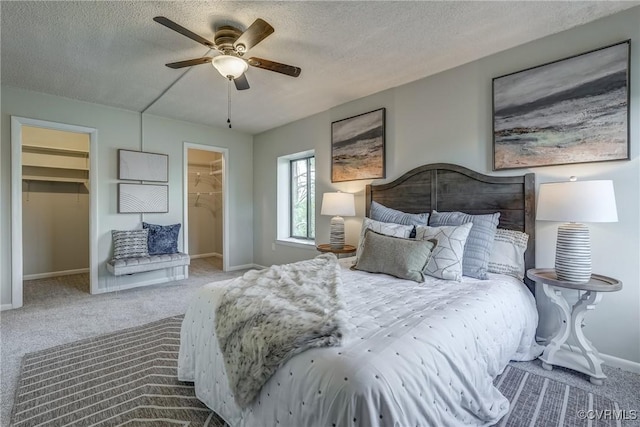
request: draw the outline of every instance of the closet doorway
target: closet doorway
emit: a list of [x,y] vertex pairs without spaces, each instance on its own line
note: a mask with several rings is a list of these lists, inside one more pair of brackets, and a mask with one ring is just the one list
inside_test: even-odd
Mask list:
[[200,270],[206,271],[215,270],[227,271],[228,267],[227,210],[227,189],[226,166],[227,150],[199,144],[185,143],[185,168],[184,200],[185,209],[184,216],[185,220],[184,243],[192,260],[190,269],[192,274]]
[[98,133],[95,129],[12,116],[12,308],[20,308],[26,300],[36,302],[75,293],[95,293],[97,286],[97,260],[96,245],[97,227],[96,166],[95,151]]

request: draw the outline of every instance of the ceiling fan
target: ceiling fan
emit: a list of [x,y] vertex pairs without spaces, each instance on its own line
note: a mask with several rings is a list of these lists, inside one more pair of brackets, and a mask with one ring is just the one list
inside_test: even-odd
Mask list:
[[246,59],[242,58],[246,52],[274,32],[274,28],[264,20],[258,18],[243,32],[232,26],[221,26],[214,35],[214,43],[196,34],[167,18],[162,16],[153,17],[154,21],[222,54],[214,57],[208,56],[165,64],[170,68],[177,69],[201,64],[210,63],[226,78],[234,81],[237,90],[245,90],[250,88],[245,73],[249,65],[271,71],[294,77],[299,77],[301,68],[256,57]]

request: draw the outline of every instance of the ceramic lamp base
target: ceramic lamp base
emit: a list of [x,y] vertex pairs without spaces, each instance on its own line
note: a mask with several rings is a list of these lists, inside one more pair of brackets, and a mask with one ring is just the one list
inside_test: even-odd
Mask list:
[[332,249],[343,249],[345,242],[344,224],[344,220],[341,216],[332,217],[330,224],[330,245]]
[[590,281],[591,275],[591,255],[589,229],[583,224],[571,223],[559,226],[558,230],[556,250],[555,268],[558,280],[577,283]]

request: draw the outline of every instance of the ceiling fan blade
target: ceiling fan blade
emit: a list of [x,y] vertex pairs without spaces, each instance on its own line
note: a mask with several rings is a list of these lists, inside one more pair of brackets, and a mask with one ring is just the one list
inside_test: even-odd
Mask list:
[[301,68],[268,60],[260,58],[253,57],[248,59],[249,65],[260,68],[294,77],[298,77],[301,72]]
[[203,58],[199,58],[181,61],[166,64],[166,66],[173,69],[177,69],[200,64],[211,63],[211,62],[213,58],[209,57],[201,57]]
[[234,82],[237,90],[246,90],[250,88],[248,81],[245,74],[242,74],[242,75],[234,79]]
[[234,46],[238,51],[243,53],[250,49],[266,38],[268,36],[274,32],[274,28],[264,20],[258,18],[239,38],[235,41]]
[[154,21],[159,23],[195,41],[204,45],[209,48],[213,49],[215,48],[215,44],[208,40],[196,34],[176,23],[165,17],[161,16],[158,16],[153,18]]

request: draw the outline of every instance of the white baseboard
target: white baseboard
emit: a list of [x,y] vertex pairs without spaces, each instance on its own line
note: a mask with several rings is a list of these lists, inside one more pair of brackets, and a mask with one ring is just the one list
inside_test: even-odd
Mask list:
[[207,258],[211,257],[222,258],[223,256],[222,254],[218,253],[204,253],[206,254],[201,254],[193,255],[189,254],[190,258],[192,259]]
[[3,311],[13,309],[13,305],[11,304],[3,304],[1,305],[0,306],[0,311]]
[[[605,365],[612,367],[618,368],[633,373],[640,374],[640,363],[610,355],[609,354],[599,353],[599,354]],[[536,340],[539,344],[544,345],[550,340],[536,336]],[[571,351],[571,349],[566,343],[561,346],[564,350]]]
[[89,268],[84,268],[80,269],[77,269],[51,272],[26,275],[23,276],[23,280],[33,280],[47,278],[51,278],[55,277],[71,275],[85,273],[89,273]]
[[[125,290],[152,285],[165,283],[182,280],[186,278],[184,274],[176,275],[177,276],[159,278],[150,280],[122,285],[118,284],[117,282],[109,285],[105,288],[100,288],[93,294],[99,294],[120,291]],[[117,278],[114,279],[117,281]]]
[[611,355],[600,353],[600,356],[605,364],[609,366],[619,368],[625,371],[640,374],[640,363],[616,357]]
[[265,268],[255,264],[245,264],[243,265],[231,266],[226,270],[229,271],[234,271],[246,269],[253,269],[255,268],[260,269]]
[[268,268],[268,267],[257,264],[253,264],[253,268],[258,269],[264,269]]

